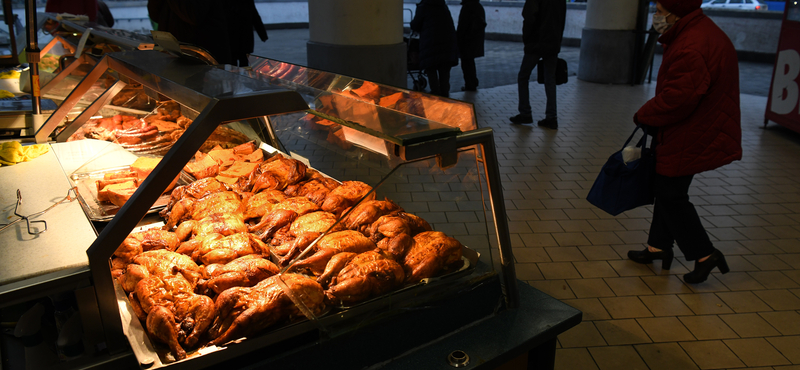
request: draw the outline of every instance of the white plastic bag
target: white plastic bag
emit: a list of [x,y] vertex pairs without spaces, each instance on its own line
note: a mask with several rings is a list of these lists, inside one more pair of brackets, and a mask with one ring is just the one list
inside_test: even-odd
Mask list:
[[637,159],[641,158],[641,147],[627,146],[623,149],[622,154],[623,162],[627,165],[628,163]]

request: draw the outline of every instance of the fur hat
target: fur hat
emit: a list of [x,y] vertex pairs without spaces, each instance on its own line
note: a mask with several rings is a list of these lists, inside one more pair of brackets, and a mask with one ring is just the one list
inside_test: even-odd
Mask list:
[[693,11],[699,9],[702,3],[702,0],[658,0],[662,7],[667,10],[671,13],[676,15],[681,18],[684,17]]

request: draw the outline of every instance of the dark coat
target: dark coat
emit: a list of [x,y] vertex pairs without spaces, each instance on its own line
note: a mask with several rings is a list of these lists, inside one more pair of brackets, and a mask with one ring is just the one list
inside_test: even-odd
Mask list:
[[263,42],[267,39],[266,31],[256,8],[253,0],[238,0],[225,2],[214,0],[148,0],[148,12],[151,19],[158,24],[158,30],[172,33],[180,42],[196,45],[208,51],[221,64],[237,64],[246,65],[246,55],[252,52],[254,43],[253,30],[255,29]]
[[566,16],[566,2],[563,0],[526,0],[522,11],[523,21],[523,34],[524,52],[528,54],[535,54],[541,57],[557,56],[560,51]]
[[484,9],[479,0],[463,0],[461,10],[459,14],[457,31],[458,47],[459,53],[462,58],[475,58],[484,56],[484,43],[486,23]]
[[656,154],[657,165],[655,170],[661,175],[673,177],[695,174],[720,167],[742,157],[741,136],[741,117],[739,101],[739,76],[737,55],[734,46],[723,31],[698,9],[679,20],[658,39],[664,47],[662,63],[658,73],[656,95],[641,107],[633,118],[635,122],[658,128]]
[[415,15],[410,24],[410,28],[419,34],[419,65],[421,69],[435,68],[445,66],[458,66],[458,49],[455,28],[451,14],[444,0],[422,0],[417,6]]

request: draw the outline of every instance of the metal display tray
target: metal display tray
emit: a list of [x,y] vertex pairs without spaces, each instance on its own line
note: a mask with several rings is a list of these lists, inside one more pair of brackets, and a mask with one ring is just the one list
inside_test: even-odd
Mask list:
[[[98,200],[98,192],[96,186],[96,181],[102,179],[106,173],[128,170],[131,166],[122,166],[89,172],[75,173],[69,177],[77,189],[78,201],[91,221],[110,221],[116,214],[120,207],[108,202],[102,202]],[[150,209],[149,213],[154,213],[163,209],[167,204],[170,198],[170,193],[165,193],[160,196]],[[187,183],[180,178],[175,186],[185,185]]]
[[456,282],[474,272],[480,257],[480,253],[467,247],[462,247],[462,258],[464,265],[459,269],[441,276],[424,279],[418,283],[400,288],[396,290],[351,306],[332,306],[321,315],[311,320],[307,319],[266,329],[260,333],[249,338],[243,337],[220,346],[210,346],[187,350],[187,359],[175,361],[166,345],[152,342],[146,330],[136,316],[126,294],[118,283],[114,281],[115,291],[125,334],[136,358],[142,368],[153,369],[168,366],[175,369],[195,369],[200,364],[195,361],[203,361],[202,367],[209,366],[225,360],[311,332],[319,331],[321,337],[336,336],[330,332],[343,331],[338,325],[341,321],[357,319],[362,316],[365,320],[374,320],[376,313],[407,306],[409,301],[416,301],[425,295],[435,296],[439,293],[454,288]]

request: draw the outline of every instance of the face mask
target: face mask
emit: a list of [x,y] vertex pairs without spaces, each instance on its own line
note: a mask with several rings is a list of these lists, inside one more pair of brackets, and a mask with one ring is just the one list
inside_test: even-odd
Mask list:
[[668,23],[666,19],[667,15],[664,15],[654,14],[652,18],[653,20],[653,26],[658,33],[663,34],[673,25],[669,23]]

